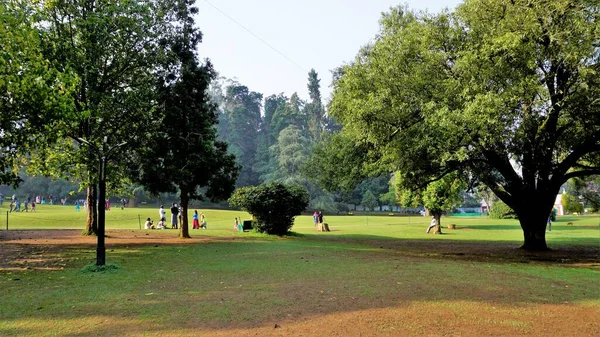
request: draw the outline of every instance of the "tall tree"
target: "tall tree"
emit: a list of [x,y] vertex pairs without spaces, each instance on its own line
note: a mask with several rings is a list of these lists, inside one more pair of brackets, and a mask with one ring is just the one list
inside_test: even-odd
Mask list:
[[189,200],[209,198],[214,202],[228,198],[234,189],[239,169],[235,162],[235,157],[227,152],[227,144],[218,140],[215,125],[217,121],[217,107],[212,101],[208,90],[210,82],[216,75],[209,62],[203,65],[198,64],[195,49],[200,40],[200,32],[196,30],[190,21],[182,40],[175,46],[181,60],[181,66],[176,68],[177,72],[169,74],[159,81],[161,87],[157,100],[161,103],[155,113],[155,117],[158,122],[150,134],[148,145],[140,153],[137,179],[153,193],[179,191],[181,207],[183,214],[179,237],[189,239],[188,210]]
[[[96,194],[100,205],[104,205],[107,177],[119,178],[130,156],[128,152],[140,147],[140,141],[152,120],[151,112],[155,103],[155,74],[167,72],[174,62],[169,46],[180,31],[191,1],[179,0],[156,1],[114,0],[109,1],[91,0],[40,0],[40,21],[37,25],[42,33],[42,40],[45,56],[53,66],[60,70],[73,69],[80,79],[71,98],[75,112],[66,118],[54,121],[52,125],[59,134],[70,139],[71,143],[65,143],[75,155],[68,157],[72,166],[79,165],[85,172],[85,182],[89,187],[88,205],[93,223],[97,202],[93,199]],[[99,207],[97,211],[98,236],[97,265],[105,264],[104,231],[104,207]]]
[[234,83],[227,87],[225,99],[225,112],[227,116],[229,127],[229,132],[227,136],[227,140],[231,151],[235,156],[239,164],[242,168],[240,172],[240,176],[237,182],[237,186],[256,185],[259,183],[259,176],[253,169],[255,162],[259,135],[261,124],[261,116],[262,94],[251,91],[245,86]]
[[545,235],[546,221],[561,185],[571,178],[600,173],[600,90],[598,33],[600,28],[597,1],[543,0],[534,2],[522,0],[466,0],[455,12],[436,15],[414,14],[399,7],[384,15],[381,21],[381,31],[373,43],[362,50],[352,64],[345,67],[336,83],[330,112],[344,125],[344,133],[357,144],[365,145],[370,158],[361,167],[378,162],[379,170],[403,172],[407,186],[420,187],[456,171],[467,171],[486,185],[517,213],[524,235],[523,249],[547,250]]
[[19,182],[19,157],[28,154],[37,148],[47,146],[56,139],[56,133],[51,129],[49,121],[68,115],[72,108],[70,97],[78,80],[69,67],[58,69],[46,61],[42,53],[40,37],[35,25],[33,13],[35,7],[29,2],[8,0],[0,2],[0,44],[2,48],[0,53],[0,147],[2,151],[0,158],[0,184],[11,184],[15,187]]
[[310,70],[308,80],[308,86],[310,101],[305,107],[305,113],[308,119],[308,129],[311,135],[312,141],[320,141],[322,138],[325,111],[322,102],[320,90],[320,80],[317,73],[314,69]]
[[294,125],[291,125],[280,132],[277,144],[271,147],[271,151],[277,163],[273,178],[286,184],[295,184],[306,185],[306,181],[301,172],[301,168],[309,157],[309,140],[299,128]]

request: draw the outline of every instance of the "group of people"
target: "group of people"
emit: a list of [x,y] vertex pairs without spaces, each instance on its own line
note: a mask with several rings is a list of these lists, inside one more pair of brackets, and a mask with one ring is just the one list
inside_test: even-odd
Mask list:
[[316,227],[318,231],[322,231],[329,232],[330,230],[328,224],[323,222],[323,215],[322,211],[315,211],[313,214],[313,219],[315,226]]
[[[22,204],[19,200],[12,200],[9,206],[9,213],[16,212],[28,212],[31,208],[31,212],[36,212],[36,202],[32,200],[33,201],[30,201],[26,199]],[[23,205],[23,208],[20,207]]]
[[[160,220],[155,227],[151,218],[147,218],[145,225],[145,229],[167,229],[166,216],[166,211],[162,204],[159,209],[159,216]],[[171,229],[178,229],[180,223],[183,223],[183,215],[182,208],[175,203],[173,203],[170,209],[171,213]],[[193,229],[207,229],[207,224],[206,217],[203,212],[198,213],[195,209],[193,216]]]

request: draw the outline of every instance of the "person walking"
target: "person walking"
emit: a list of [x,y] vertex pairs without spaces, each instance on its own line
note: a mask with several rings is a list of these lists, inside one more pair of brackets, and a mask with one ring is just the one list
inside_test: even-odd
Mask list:
[[195,209],[193,216],[193,229],[198,229],[200,228],[199,219],[198,211],[196,210]]
[[315,227],[318,227],[318,218],[319,214],[316,210],[313,214],[313,219]]
[[322,211],[319,211],[318,216],[318,229],[321,231],[323,231],[323,215]]
[[178,204],[173,203],[171,209],[170,207],[171,215],[171,228],[173,229],[177,229],[178,227],[178,215],[179,211],[177,205]]
[[551,216],[549,216],[547,222],[547,227],[549,232],[551,231],[552,221]]

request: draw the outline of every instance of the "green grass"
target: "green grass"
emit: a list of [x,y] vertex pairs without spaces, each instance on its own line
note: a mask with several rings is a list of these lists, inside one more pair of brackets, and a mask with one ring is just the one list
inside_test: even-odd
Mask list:
[[[442,217],[442,226],[452,223],[457,224],[458,230],[444,230],[444,235],[423,235],[430,219],[422,216],[406,217],[381,215],[383,216],[325,216],[325,222],[329,223],[332,230],[331,236],[345,238],[417,239],[473,241],[520,242],[524,239],[518,220],[497,220],[484,217]],[[8,218],[8,229],[81,229],[85,228],[86,214],[83,210],[77,214],[73,206],[39,205],[36,213],[9,213]],[[553,231],[547,233],[547,241],[549,245],[565,246],[575,244],[583,246],[598,246],[600,239],[600,216],[596,215],[570,216],[559,217],[552,227]],[[139,229],[149,217],[157,222],[158,208],[114,208],[106,212],[106,229]],[[250,219],[250,215],[244,212],[220,210],[206,210],[198,209],[206,214],[209,231],[192,231],[197,235],[222,236],[230,236],[235,218]],[[292,231],[303,234],[310,234],[314,233],[312,216],[298,216]],[[0,229],[6,229],[7,203],[0,208]],[[190,209],[188,214],[190,221],[194,209]],[[238,233],[245,236],[251,236],[248,232],[244,234]],[[572,222],[574,226],[568,226],[567,222]]]
[[[582,308],[594,315],[600,314],[600,295],[598,262],[584,266],[478,257],[453,258],[410,247],[433,244],[445,252],[472,247],[501,247],[509,253],[522,242],[522,233],[517,221],[480,218],[442,218],[443,224],[456,223],[458,230],[444,230],[445,235],[428,235],[424,233],[429,219],[424,217],[326,216],[325,221],[331,225],[332,233],[316,233],[310,216],[298,216],[293,230],[301,235],[286,237],[270,237],[255,233],[240,233],[232,230],[234,217],[249,218],[242,212],[206,210],[209,230],[192,230],[192,236],[216,239],[192,244],[165,244],[126,247],[112,245],[108,237],[107,262],[118,265],[119,269],[106,273],[82,272],[81,268],[94,260],[94,249],[89,247],[68,247],[58,253],[64,261],[64,270],[47,271],[31,269],[0,271],[0,336],[99,336],[104,335],[177,336],[221,332],[228,336],[228,329],[254,329],[285,321],[303,321],[313,317],[391,308],[409,316],[414,309],[449,313],[482,327],[503,327],[507,335],[535,333],[535,321],[547,316],[544,305],[565,306],[565,314],[574,308]],[[560,217],[547,237],[550,246],[600,248],[599,216]],[[75,213],[72,207],[48,206],[39,208],[37,213],[9,215],[10,228],[83,228],[86,213]],[[155,218],[159,210],[149,209],[114,209],[107,213],[107,228],[112,229],[137,229],[137,216]],[[429,325],[412,321],[402,326],[411,334],[435,334]],[[402,327],[397,323],[387,321],[377,328],[390,333]],[[174,237],[177,232],[166,230],[159,234]]]

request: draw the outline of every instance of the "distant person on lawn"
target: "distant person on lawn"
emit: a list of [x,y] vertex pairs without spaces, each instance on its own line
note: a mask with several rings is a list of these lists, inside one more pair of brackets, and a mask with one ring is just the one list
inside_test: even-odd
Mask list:
[[199,216],[197,210],[195,210],[193,216],[193,229],[199,229],[200,227],[199,220]]
[[146,230],[147,229],[154,229],[153,221],[148,217],[146,221],[144,226]]
[[170,207],[171,215],[171,228],[173,229],[177,229],[178,227],[178,215],[179,211],[177,205],[174,203],[173,202],[171,209]]
[[431,229],[435,227],[437,225],[437,221],[433,215],[432,218],[431,223],[426,232],[427,233],[429,233]]
[[164,205],[160,205],[159,212],[159,219],[166,218],[166,212],[163,206]]
[[157,224],[157,229],[168,229],[168,227],[166,225],[166,218],[164,217],[162,218],[161,218],[159,222]]
[[207,229],[207,223],[206,218],[204,214],[204,213],[201,212],[200,215],[200,228],[205,229]]

